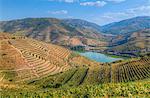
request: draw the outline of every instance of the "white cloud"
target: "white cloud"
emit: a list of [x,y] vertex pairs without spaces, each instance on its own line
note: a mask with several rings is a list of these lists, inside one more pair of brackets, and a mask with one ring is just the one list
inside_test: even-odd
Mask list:
[[80,3],[80,5],[85,6],[93,6],[102,7],[107,4],[105,1],[97,1],[95,2],[84,2]]
[[100,15],[94,18],[95,17],[92,17],[95,22],[101,25],[107,24],[113,22],[119,21],[130,18],[140,16],[150,16],[150,6],[139,6],[141,7],[131,8],[126,10],[122,12],[108,12]]
[[56,1],[60,2],[71,3],[78,2],[80,0],[47,0],[50,1]]
[[68,11],[66,10],[60,10],[58,11],[48,11],[48,13],[56,15],[54,14],[68,14]]
[[126,10],[126,12],[125,13],[129,15],[134,15],[135,16],[141,15],[145,16],[143,15],[147,16],[146,15],[150,16],[150,6],[141,6],[139,7],[138,7]]
[[76,0],[60,0],[60,1],[68,3],[72,3],[78,1]]
[[78,3],[83,6],[94,6],[101,7],[105,5],[106,4],[108,3],[106,2],[112,2],[119,3],[127,0],[92,0],[94,1],[90,0],[92,1],[84,0],[47,0],[52,2],[53,1],[61,2],[70,3]]
[[126,1],[127,0],[108,0],[106,1],[114,2],[118,3]]

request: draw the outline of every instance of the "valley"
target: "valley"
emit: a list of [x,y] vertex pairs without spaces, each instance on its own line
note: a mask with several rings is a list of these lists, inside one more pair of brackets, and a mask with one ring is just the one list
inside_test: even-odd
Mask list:
[[[47,43],[23,36],[9,34],[7,33],[0,33],[1,50],[1,54],[0,63],[1,61],[0,69],[1,67],[0,74],[0,96],[15,96],[19,97],[20,96],[25,97],[29,96],[36,97],[40,96],[40,97],[44,96],[59,97],[77,97],[81,96],[85,97],[85,96],[105,97],[112,96],[117,97],[142,96],[146,97],[150,95],[149,94],[150,63],[150,58],[148,54],[142,57],[138,57],[124,60],[120,60],[108,63],[97,62],[89,59],[78,54],[66,48],[53,44]],[[116,88],[116,91],[113,91],[114,88]]]
[[[45,18],[28,18],[15,20],[7,21],[1,21],[0,24],[0,31],[3,32],[8,32],[14,35],[19,35],[24,36],[49,43],[55,44],[76,51],[90,51],[97,52],[114,55],[126,57],[138,57],[146,54],[149,53],[149,48],[150,44],[149,37],[150,28],[149,21],[150,17],[148,16],[140,16],[142,17],[137,17],[129,19],[128,19],[118,22],[107,24],[109,25],[100,26],[94,23],[79,19],[67,19]],[[131,31],[128,30],[130,29]]]
[[0,98],[150,98],[150,0],[0,0]]

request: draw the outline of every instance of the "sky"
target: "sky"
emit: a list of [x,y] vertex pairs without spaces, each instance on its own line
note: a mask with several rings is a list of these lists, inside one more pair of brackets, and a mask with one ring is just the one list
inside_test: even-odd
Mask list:
[[64,19],[65,18],[82,19],[86,20],[90,22],[96,23],[99,25],[104,25],[113,22],[115,22],[126,19],[139,16],[150,16],[150,0],[0,0],[0,21],[4,21],[9,20],[27,18],[33,18],[48,17]]

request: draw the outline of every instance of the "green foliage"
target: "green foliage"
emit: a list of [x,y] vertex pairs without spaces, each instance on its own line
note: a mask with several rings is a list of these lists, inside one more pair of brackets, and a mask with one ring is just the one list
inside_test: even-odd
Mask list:
[[75,46],[70,48],[72,49],[70,50],[81,52],[85,52],[85,46]]
[[84,86],[72,87],[57,89],[41,89],[37,90],[29,88],[30,89],[22,89],[24,88],[16,89],[3,89],[0,94],[0,96],[12,96],[25,98],[24,97],[44,98],[58,98],[62,97],[69,98],[75,97],[73,98],[83,98],[83,97],[87,98],[91,98],[102,97],[102,98],[107,97],[115,97],[113,98],[120,97],[118,98],[127,97],[135,97],[144,98],[148,98],[150,91],[149,93],[150,83],[149,81],[140,81],[138,82],[120,83],[114,83],[116,84],[111,83],[96,85],[88,85]]
[[56,80],[57,83],[61,83],[63,85],[67,83],[72,77],[75,73],[76,75],[77,69],[75,68],[70,70],[66,72],[65,72],[59,76]]
[[83,82],[85,77],[87,74],[88,68],[84,67],[80,67],[82,68],[78,68],[77,72],[74,74],[70,80],[66,85],[71,86],[77,86],[81,84],[83,83],[81,82]]
[[16,72],[14,71],[4,71],[1,73],[5,75],[5,77],[4,78],[10,81],[14,81],[13,80],[16,75]]
[[86,67],[80,67],[78,68],[74,68],[65,72],[52,76],[50,76],[43,78],[39,80],[35,80],[29,81],[26,83],[29,85],[34,85],[40,88],[57,88],[64,87],[77,86],[81,85],[83,83],[88,71],[88,68]]
[[75,52],[72,52],[69,56],[68,58],[71,59],[77,56],[79,56],[79,54]]

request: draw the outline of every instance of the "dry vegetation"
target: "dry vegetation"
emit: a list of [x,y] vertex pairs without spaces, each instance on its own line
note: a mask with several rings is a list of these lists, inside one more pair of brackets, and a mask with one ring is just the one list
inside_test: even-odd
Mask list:
[[[1,37],[1,60],[0,58],[1,63],[0,67],[2,68],[1,73],[9,75],[14,74],[13,80],[8,77],[6,78],[10,81],[18,81],[16,82],[22,81],[35,79],[40,77],[40,78],[59,73],[67,70],[71,68],[72,67],[83,65],[90,65],[91,61],[87,60],[87,59],[82,57],[78,55],[72,55],[75,53],[73,53],[69,50],[62,47],[56,45],[50,44],[45,43],[31,39],[30,39],[23,37],[15,36],[2,33],[1,33],[0,39]],[[80,61],[76,62],[77,59],[80,59]]]
[[[143,96],[147,96],[149,92],[149,85],[143,85],[150,82],[142,82],[141,86],[146,89],[146,91],[142,89],[138,85],[138,83],[133,83],[133,92],[132,89],[132,83],[123,83],[127,82],[139,80],[148,79],[150,78],[150,57],[146,56],[141,58],[136,58],[123,61],[118,61],[111,63],[103,63],[105,64],[95,62],[90,60],[75,53],[65,48],[56,45],[44,43],[43,42],[19,36],[8,35],[0,32],[0,44],[1,42],[0,52],[1,56],[0,57],[0,87],[3,89],[0,89],[0,94],[7,95],[11,95],[26,96],[37,96],[35,95],[43,96],[45,95],[55,97],[55,96],[60,97],[64,96],[68,97],[79,96],[93,96],[97,97],[120,96],[129,96],[128,94],[136,95],[142,91]],[[112,89],[114,89],[117,87],[119,91],[114,92]],[[131,92],[122,92],[128,89]],[[123,82],[122,84],[112,84],[115,83],[119,83]],[[84,90],[88,90],[86,94]],[[5,94],[8,90],[9,94]],[[35,91],[39,92],[38,95]],[[104,85],[98,85],[102,83]],[[121,88],[124,87],[125,89]],[[88,86],[91,85],[93,86]]]

